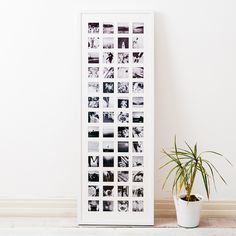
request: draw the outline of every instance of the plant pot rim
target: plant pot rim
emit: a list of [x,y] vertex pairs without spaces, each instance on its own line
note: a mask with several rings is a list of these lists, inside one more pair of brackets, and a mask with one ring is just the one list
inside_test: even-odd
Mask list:
[[[194,193],[190,194],[193,195],[194,195],[200,200],[198,201],[189,201],[189,203],[194,203],[201,202],[205,199],[204,198],[202,195]],[[177,196],[177,195],[172,196],[177,200],[185,202],[188,202],[184,200],[181,198],[186,196],[186,194],[181,194]]]

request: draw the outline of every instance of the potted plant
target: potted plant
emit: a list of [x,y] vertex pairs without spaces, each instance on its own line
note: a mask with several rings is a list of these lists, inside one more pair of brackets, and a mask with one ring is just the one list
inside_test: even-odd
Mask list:
[[201,195],[192,192],[193,188],[197,175],[199,175],[202,180],[204,187],[208,199],[209,201],[210,195],[210,187],[212,182],[216,189],[215,176],[218,175],[222,181],[226,184],[225,180],[214,165],[213,166],[212,162],[205,158],[205,154],[213,155],[224,158],[230,165],[232,165],[227,159],[223,157],[220,153],[212,151],[205,151],[199,153],[197,143],[192,147],[185,141],[186,148],[177,147],[176,140],[175,136],[174,147],[168,152],[163,149],[163,152],[168,159],[166,163],[160,167],[161,169],[171,165],[171,169],[166,177],[163,187],[165,186],[167,181],[171,175],[174,175],[172,190],[176,210],[177,220],[178,225],[184,227],[198,227],[200,220],[200,215],[203,198]]

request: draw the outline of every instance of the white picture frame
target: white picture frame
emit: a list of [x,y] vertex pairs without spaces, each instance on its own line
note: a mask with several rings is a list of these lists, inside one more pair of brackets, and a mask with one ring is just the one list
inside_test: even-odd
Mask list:
[[78,224],[131,225],[154,225],[154,219],[154,14],[150,12],[83,12],[80,17],[81,41],[81,117],[81,147],[80,170],[80,180],[78,202]]

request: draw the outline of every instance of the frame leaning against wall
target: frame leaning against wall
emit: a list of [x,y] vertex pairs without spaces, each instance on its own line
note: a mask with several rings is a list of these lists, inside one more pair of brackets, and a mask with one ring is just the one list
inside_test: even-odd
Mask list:
[[78,224],[137,225],[153,225],[154,221],[154,14],[150,12],[85,12],[80,14],[81,48],[81,104],[81,145],[80,168],[80,178],[78,202]]

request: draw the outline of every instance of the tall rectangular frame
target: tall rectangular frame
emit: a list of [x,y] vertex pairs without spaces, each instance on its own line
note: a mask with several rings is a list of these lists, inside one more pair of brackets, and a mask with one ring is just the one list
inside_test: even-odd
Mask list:
[[[80,14],[81,50],[81,117],[81,148],[80,173],[78,204],[78,224],[82,225],[86,224],[103,225],[154,225],[154,12],[84,12]],[[109,146],[111,142],[101,137],[101,135],[109,131],[112,126],[114,128],[112,140],[114,144],[113,151],[113,167],[108,168],[103,166],[106,153],[104,148]],[[144,104],[143,109],[134,108],[134,97],[141,94],[133,94],[135,82],[139,83],[139,81],[143,81],[144,89],[143,95]],[[139,124],[132,123],[137,118],[134,113],[142,113],[143,110],[143,116],[144,120],[142,126],[144,130],[144,137],[140,138],[134,138],[132,132]],[[138,160],[135,156],[140,156],[140,153],[134,153],[138,144],[142,144],[143,166],[141,169],[134,166],[134,156]],[[143,43],[144,49],[134,49],[134,38],[140,36],[140,27],[139,23],[143,23],[143,27],[144,31],[141,33],[144,39]],[[102,108],[103,96],[112,97],[115,101],[114,108],[110,109]],[[88,67],[98,67],[101,74],[96,78],[88,78]],[[119,124],[116,120],[120,113],[128,113],[129,124]],[[91,154],[92,157],[98,156],[98,168],[94,167],[88,167],[88,158]],[[118,156],[122,158],[127,157],[129,162],[127,169],[118,167]],[[128,185],[128,197],[122,197],[118,196],[118,186],[124,187]],[[118,98],[128,98],[128,108],[118,108]],[[90,182],[88,178],[88,172],[93,173],[98,173],[100,178],[98,182]],[[121,132],[128,126],[129,135],[127,139],[118,137],[119,126]],[[88,112],[93,112],[89,115],[99,115],[99,123],[89,123]],[[126,54],[122,55],[121,64],[118,63],[118,54],[122,52],[128,53],[129,63],[122,63]],[[104,182],[104,172],[113,172],[113,182]],[[110,59],[104,59],[104,53],[113,52],[113,59],[115,62],[108,65],[106,64]],[[128,67],[128,79],[125,75],[123,70],[119,69],[119,71],[124,78],[118,78],[118,67]],[[91,83],[91,90],[96,90],[97,83],[99,88],[99,92],[93,96],[88,91],[88,83]],[[128,212],[121,212],[117,209],[124,204],[128,201]],[[113,115],[113,122],[104,132],[104,120],[109,122]],[[121,183],[117,177],[119,172],[121,181],[125,176],[128,169],[128,182]],[[98,202],[98,211],[91,211],[95,207],[93,202],[88,211],[88,205],[91,201]],[[114,188],[111,197],[104,196],[104,190],[112,190],[109,186]],[[143,186],[143,194],[141,199],[134,190],[140,190],[139,185]],[[127,143],[129,148],[127,156],[126,153],[119,153]],[[112,211],[103,211],[110,208],[103,202],[113,202]],[[105,31],[108,22],[113,24],[113,31]],[[113,94],[106,93],[106,88],[113,84]],[[128,82],[128,93],[117,94],[125,89],[125,82]],[[98,186],[98,197],[95,188],[88,190],[89,186]],[[139,64],[140,58],[140,52],[143,53],[143,64]],[[107,77],[108,73],[113,66],[113,76]],[[128,35],[126,32],[123,23],[128,23]],[[128,38],[128,48],[126,47],[127,41],[120,40],[117,38]],[[139,181],[138,171],[143,173],[141,176],[141,184]],[[143,209],[137,204],[143,202]],[[92,139],[88,138],[88,132],[90,132]],[[99,54],[99,63],[97,63],[97,54]],[[92,191],[92,195],[88,196],[88,191]],[[92,154],[89,152],[99,148]],[[98,29],[94,23],[99,23]],[[90,126],[93,130],[87,131]],[[139,60],[136,65],[134,60]],[[96,122],[96,117],[91,119]],[[118,32],[118,26],[122,27]],[[111,44],[115,48],[109,48]],[[137,182],[133,182],[135,176]],[[99,137],[94,139],[98,133]],[[99,130],[94,132],[94,128]],[[110,116],[109,120],[106,115]],[[124,172],[124,176],[120,175]]]

